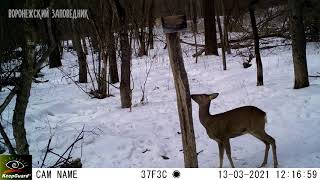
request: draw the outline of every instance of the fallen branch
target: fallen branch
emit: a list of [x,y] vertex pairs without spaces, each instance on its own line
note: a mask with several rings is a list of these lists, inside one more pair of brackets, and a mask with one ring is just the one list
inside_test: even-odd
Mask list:
[[319,76],[310,75],[312,76],[308,76],[311,77],[316,78],[320,78],[320,74]]
[[201,44],[197,44],[191,43],[184,41],[181,39],[180,38],[180,43],[186,44],[192,46],[206,47],[204,46],[206,45]]
[[202,55],[205,51],[205,49],[201,49],[201,50],[192,55],[192,57],[197,57]]

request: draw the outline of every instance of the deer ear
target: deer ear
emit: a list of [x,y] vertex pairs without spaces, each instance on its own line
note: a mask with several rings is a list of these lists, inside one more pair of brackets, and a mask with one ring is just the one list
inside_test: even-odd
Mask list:
[[220,93],[214,93],[209,95],[209,99],[212,100],[216,98],[219,94]]

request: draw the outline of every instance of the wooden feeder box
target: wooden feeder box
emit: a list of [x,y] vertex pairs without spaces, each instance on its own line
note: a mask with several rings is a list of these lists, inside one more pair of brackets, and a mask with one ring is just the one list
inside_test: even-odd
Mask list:
[[187,19],[185,15],[179,15],[175,16],[170,16],[162,17],[161,19],[164,33],[168,33],[183,32],[187,30]]

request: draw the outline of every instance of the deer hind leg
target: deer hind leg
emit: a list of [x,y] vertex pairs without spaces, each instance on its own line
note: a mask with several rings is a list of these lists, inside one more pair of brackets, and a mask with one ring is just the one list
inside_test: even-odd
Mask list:
[[226,153],[232,168],[235,168],[233,161],[232,162],[231,151],[230,143],[229,139],[226,139],[223,144],[224,144],[226,151]]
[[219,152],[220,167],[221,169],[223,165],[224,148],[223,143],[222,142],[218,142]]
[[276,146],[275,139],[266,133],[265,133],[270,142],[272,147],[273,155],[274,167],[276,168],[278,165],[277,155],[276,150]]
[[264,159],[262,163],[259,167],[265,167],[267,163],[268,159],[268,155],[270,147],[270,143],[267,141],[263,139],[264,138],[260,136],[258,132],[258,134],[254,134],[254,132],[252,135],[263,142],[265,145],[266,146],[265,149]]
[[255,135],[260,136],[258,137],[264,140],[262,141],[265,141],[270,144],[271,144],[272,148],[273,155],[274,167],[276,168],[278,166],[277,155],[276,150],[276,146],[275,139],[266,133],[267,132],[262,131],[264,132],[255,133]]

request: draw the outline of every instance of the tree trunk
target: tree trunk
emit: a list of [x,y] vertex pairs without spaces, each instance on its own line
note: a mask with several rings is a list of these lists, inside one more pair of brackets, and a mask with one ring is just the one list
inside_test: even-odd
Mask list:
[[117,11],[121,27],[120,28],[120,41],[121,61],[121,79],[120,86],[121,106],[123,108],[131,108],[132,103],[131,99],[132,99],[131,83],[130,79],[131,71],[131,49],[128,36],[128,25],[127,25],[125,9],[120,4],[119,0],[114,0],[117,8]]
[[203,0],[204,21],[205,31],[205,54],[208,55],[218,55],[217,37],[216,32],[215,10],[215,5],[214,0]]
[[13,133],[16,143],[16,148],[17,154],[24,155],[30,154],[29,153],[29,147],[26,136],[25,123],[25,119],[26,111],[29,99],[32,82],[33,72],[33,66],[35,55],[35,46],[31,44],[34,43],[28,39],[27,44],[25,50],[25,58],[22,64],[21,76],[20,77],[19,81],[17,94],[16,103],[14,110],[13,119],[12,121]]
[[18,88],[17,93],[16,104],[14,110],[13,119],[12,121],[13,133],[16,143],[16,150],[17,154],[22,155],[29,155],[29,147],[26,136],[25,123],[25,119],[26,111],[30,95],[30,92],[32,84],[32,78],[34,73],[34,69],[35,51],[36,46],[34,42],[34,32],[31,23],[26,23],[25,28],[26,34],[25,36],[26,40],[24,50],[24,60],[22,61],[22,65],[21,74],[19,79],[19,83],[17,85]]
[[227,70],[226,61],[225,46],[225,41],[223,35],[222,27],[220,19],[220,17],[218,14],[217,19],[218,27],[220,36],[220,40],[222,49],[222,58],[223,66],[223,70]]
[[143,0],[142,3],[142,9],[143,15],[141,20],[140,31],[139,37],[140,41],[140,46],[138,56],[141,57],[145,55],[147,55],[146,44],[146,38],[145,25],[146,21],[145,17],[146,9],[146,0]]
[[249,10],[251,22],[253,32],[254,40],[255,55],[256,59],[257,73],[257,86],[263,86],[263,67],[261,59],[259,43],[259,38],[258,31],[256,23],[255,12],[254,4],[259,1],[258,0],[253,0],[249,6]]
[[152,17],[149,17],[148,30],[149,31],[148,34],[148,45],[150,49],[154,49],[154,37],[153,32],[154,24],[153,20],[154,21],[153,19],[149,19]]
[[229,41],[229,26],[230,16],[224,16],[224,39],[226,50],[228,54],[231,54],[231,49]]
[[121,104],[122,108],[130,108],[132,104],[131,103],[132,94],[130,85],[131,81],[130,82],[131,68],[131,48],[130,50],[128,35],[127,30],[122,30],[122,32],[120,34],[120,50],[122,55],[121,56],[121,77],[120,88]]
[[88,50],[86,42],[86,39],[84,38],[81,39],[83,50],[83,52],[86,54],[84,55],[88,55]]
[[148,0],[151,1],[150,9],[149,10],[148,25],[148,45],[150,49],[154,49],[154,37],[153,32],[155,21],[154,14],[153,16],[154,6],[154,1],[152,0]]
[[73,46],[76,51],[78,59],[79,69],[79,83],[87,83],[87,65],[86,56],[83,50],[81,43],[80,35],[79,34],[77,28],[73,19],[71,20],[72,22],[73,37],[72,42]]
[[62,65],[61,60],[61,56],[60,52],[59,43],[57,43],[56,46],[51,54],[50,53],[49,60],[49,68],[54,68],[61,67]]
[[303,19],[303,1],[301,0],[288,0],[288,4],[290,9],[290,29],[292,41],[292,52],[294,68],[295,81],[294,84],[294,89],[298,89],[302,88],[307,87],[309,86],[308,71],[306,56],[306,43],[304,26]]
[[114,84],[119,82],[119,77],[118,73],[117,60],[116,52],[115,41],[114,35],[111,31],[109,34],[108,50],[109,52],[109,69],[110,79],[110,83]]
[[146,44],[146,40],[144,23],[143,22],[140,28],[140,32],[139,35],[140,45],[139,49],[138,56],[141,57],[145,55],[147,55]]
[[104,98],[107,97],[107,78],[106,67],[105,69],[106,65],[105,64],[101,71],[100,80],[100,89],[99,89],[101,96],[100,98]]
[[195,138],[193,126],[192,111],[191,100],[188,79],[186,71],[184,67],[182,52],[179,40],[179,33],[170,33],[165,35],[167,39],[170,63],[171,65],[174,78],[176,92],[177,98],[177,104],[179,115],[182,138],[182,141],[184,153],[184,162],[186,168],[194,168],[198,167],[198,162],[197,158]]
[[[61,60],[61,56],[62,52],[60,52],[60,44],[58,38],[57,40],[56,31],[56,25],[54,20],[51,20],[51,27],[53,34],[53,38],[56,44],[56,45],[52,53],[50,54],[49,59],[49,68],[56,68],[62,66]],[[51,42],[50,40],[49,42]]]

